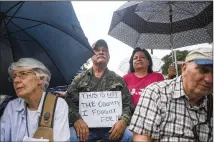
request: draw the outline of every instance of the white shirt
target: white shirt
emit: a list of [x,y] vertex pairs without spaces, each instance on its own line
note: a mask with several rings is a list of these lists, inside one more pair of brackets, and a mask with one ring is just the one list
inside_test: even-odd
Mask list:
[[28,127],[29,135],[30,137],[34,137],[33,136],[36,131],[38,127],[38,122],[40,114],[41,113],[39,113],[36,111],[32,111],[27,108],[27,122],[28,126],[26,127]]
[[[26,116],[25,102],[22,98],[18,98],[9,102],[1,118],[0,124],[1,130],[1,135],[0,140],[3,141],[23,141],[24,137],[28,136],[27,131]],[[68,106],[64,99],[60,98],[58,98],[55,111],[54,118],[53,133],[53,137],[54,141],[69,141],[70,139],[70,135],[68,117]],[[28,118],[29,116],[28,123],[29,137],[32,137],[36,130],[38,126],[38,119],[41,114],[41,109],[43,104],[45,93],[44,91],[37,111],[32,112],[28,112]]]

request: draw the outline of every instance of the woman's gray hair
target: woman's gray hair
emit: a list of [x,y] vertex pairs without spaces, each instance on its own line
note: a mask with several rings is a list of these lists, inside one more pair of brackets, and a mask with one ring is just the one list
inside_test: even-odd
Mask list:
[[43,76],[44,78],[43,86],[42,86],[44,91],[48,88],[51,77],[51,73],[50,72],[45,65],[41,62],[33,58],[21,58],[16,62],[14,62],[9,66],[8,71],[9,74],[12,78],[13,71],[20,67],[24,67],[24,68],[33,70],[36,74],[36,76]]

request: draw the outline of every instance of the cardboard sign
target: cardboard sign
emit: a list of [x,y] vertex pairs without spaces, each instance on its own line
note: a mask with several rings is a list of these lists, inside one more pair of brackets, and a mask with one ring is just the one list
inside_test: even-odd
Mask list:
[[121,91],[105,91],[101,92],[80,92],[79,97],[79,112],[83,119],[87,124],[90,127],[88,128],[103,127],[112,127],[118,120],[122,113],[122,100]]

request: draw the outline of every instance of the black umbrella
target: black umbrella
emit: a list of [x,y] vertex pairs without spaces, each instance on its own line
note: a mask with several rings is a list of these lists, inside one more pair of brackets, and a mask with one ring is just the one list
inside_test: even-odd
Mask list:
[[67,1],[61,2],[30,2],[28,1],[24,2],[10,1],[5,2],[3,0],[0,4],[0,75],[1,73],[0,82],[0,94],[12,95],[13,93],[12,84],[8,82],[8,75],[7,71],[8,67],[12,62],[17,60],[23,57],[32,57],[37,59],[41,61],[48,67],[52,74],[52,78],[50,83],[50,87],[69,84],[72,79],[76,74],[81,65],[85,63],[93,54],[93,52],[82,30],[73,8],[71,2]]
[[109,35],[117,39],[134,48],[138,46],[138,47],[150,49],[167,49],[183,47],[196,44],[203,43],[209,43],[213,41],[213,1],[149,1],[139,2],[141,1],[134,1],[132,2],[127,2],[114,12],[111,24],[109,31]]
[[[201,43],[209,43],[213,41],[213,1],[146,1],[142,2],[138,1],[132,2],[127,2],[114,12],[111,24],[109,31],[109,35],[117,39],[134,48],[138,47],[150,49],[171,49],[193,45]],[[177,70],[176,54],[174,54],[175,59],[176,69]]]

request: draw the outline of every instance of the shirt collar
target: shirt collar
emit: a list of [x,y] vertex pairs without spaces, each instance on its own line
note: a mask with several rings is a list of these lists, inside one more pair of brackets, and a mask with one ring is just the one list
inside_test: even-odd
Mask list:
[[91,76],[93,75],[93,67],[91,67],[88,71],[88,75]]
[[175,99],[185,96],[185,94],[183,86],[183,81],[181,76],[178,77],[174,79],[175,81],[175,85],[173,89],[175,90],[173,95],[172,96],[173,99]]
[[[207,106],[207,103],[208,99],[206,95],[203,99],[203,102],[198,106],[191,106],[193,107],[189,109],[197,110],[201,108],[205,108],[206,111],[208,109],[204,106]],[[188,96],[185,96],[187,100],[189,100]]]
[[[20,98],[18,100],[18,104],[20,104],[16,106],[16,111],[21,111],[25,110],[26,102],[25,103],[24,99]],[[42,97],[40,101],[39,106],[37,112],[40,113],[41,113],[42,106],[44,101],[44,98],[46,94],[46,92],[43,92]]]
[[45,99],[46,92],[43,92],[42,98],[41,98],[39,106],[37,112],[40,113],[41,113],[43,104],[44,102],[44,97]]
[[[181,97],[186,99],[189,100],[188,96],[185,94],[183,86],[183,81],[181,76],[180,76],[176,79],[174,80],[176,80],[175,82],[175,86],[174,90],[175,88],[174,95],[173,94],[172,98],[175,99],[181,98]],[[196,109],[201,108],[206,106],[207,100],[208,100],[207,96],[205,96],[202,103],[201,102],[200,106],[196,106],[195,110]]]
[[[90,76],[94,75],[93,74],[93,67],[91,67],[88,71],[87,75],[88,74]],[[106,67],[106,72],[105,70],[106,74],[109,70],[108,67]],[[103,73],[103,75],[104,75],[104,74]]]

